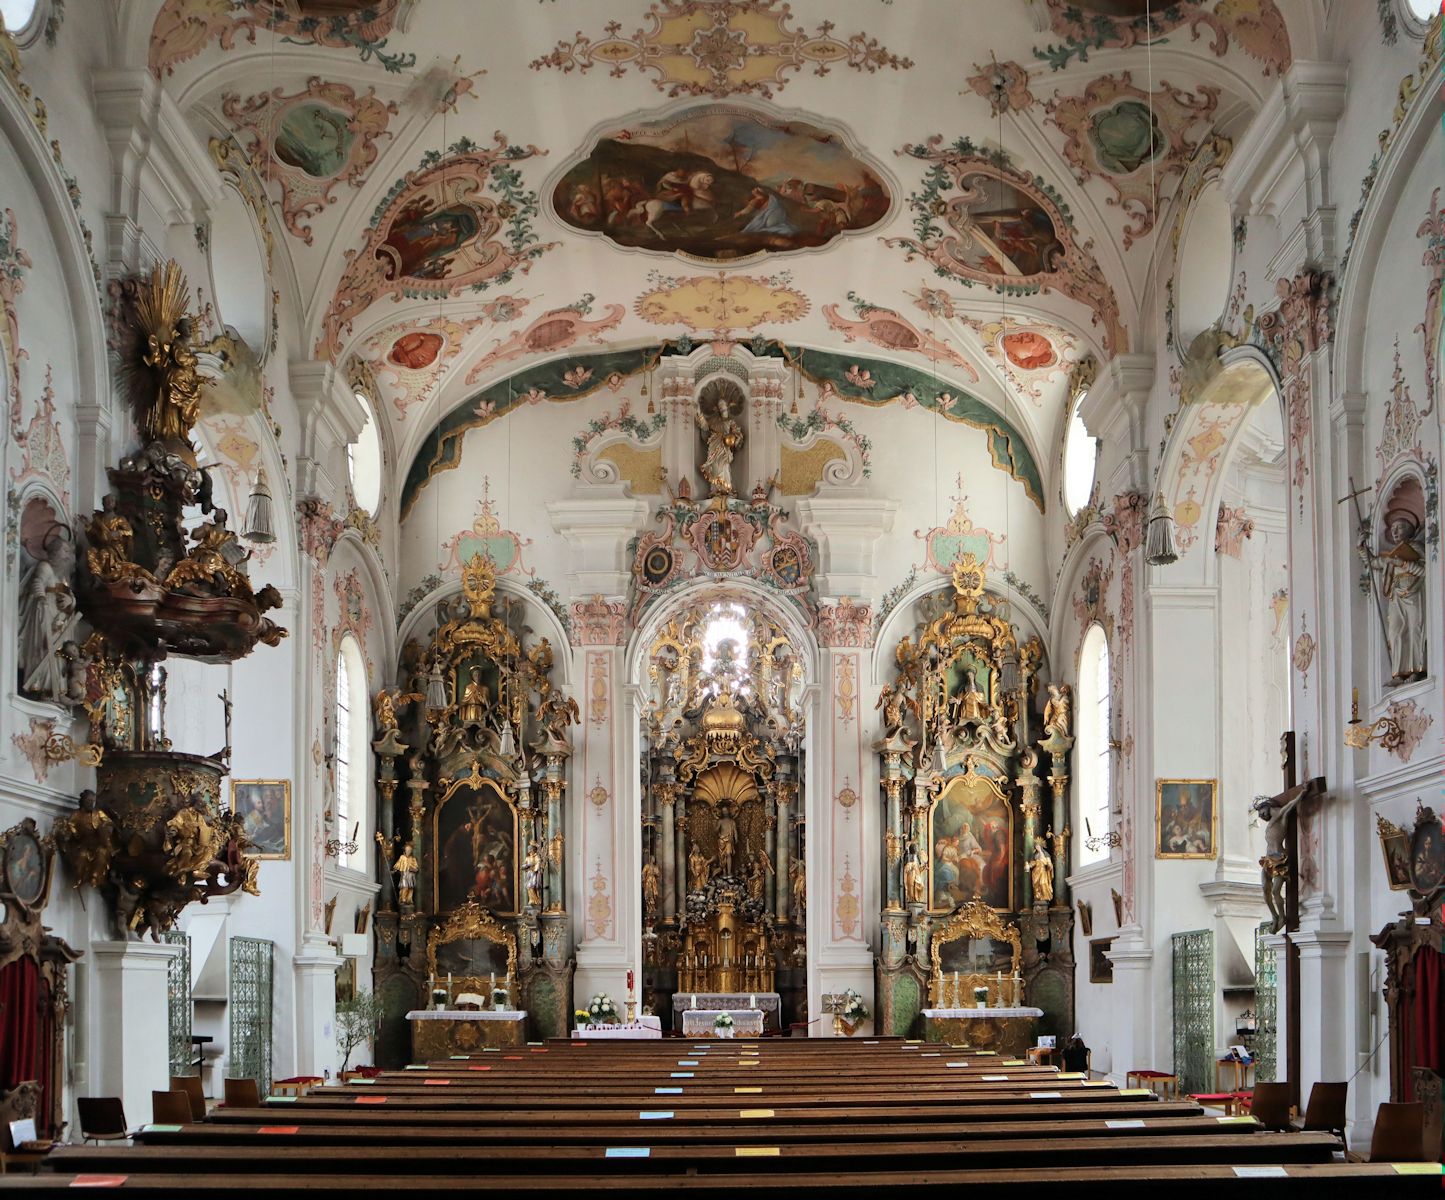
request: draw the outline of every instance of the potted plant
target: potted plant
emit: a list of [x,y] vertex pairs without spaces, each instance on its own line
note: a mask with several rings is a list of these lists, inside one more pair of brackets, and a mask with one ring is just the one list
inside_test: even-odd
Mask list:
[[360,991],[352,997],[337,1004],[335,1021],[337,1033],[337,1045],[344,1055],[340,1070],[341,1079],[345,1080],[348,1076],[349,1059],[355,1050],[372,1042],[379,1032],[381,1022],[385,1015],[384,1004],[381,997],[374,992]]
[[594,1025],[617,1024],[619,1019],[617,1005],[606,992],[594,995],[588,1005],[588,1015],[589,1023]]
[[582,1029],[590,1024],[590,1015],[587,1009],[579,1009],[574,1010],[574,1015],[575,1025],[578,1029]]
[[719,1012],[714,1019],[714,1028],[716,1035],[720,1038],[732,1038],[734,1034],[734,1021],[729,1012]]
[[973,988],[973,994],[975,1002],[977,1008],[982,1009],[987,1007],[988,995],[988,989],[984,986],[978,986]]
[[840,1033],[851,1038],[871,1015],[860,994],[850,987],[844,992],[842,1006],[835,1015],[835,1034]]

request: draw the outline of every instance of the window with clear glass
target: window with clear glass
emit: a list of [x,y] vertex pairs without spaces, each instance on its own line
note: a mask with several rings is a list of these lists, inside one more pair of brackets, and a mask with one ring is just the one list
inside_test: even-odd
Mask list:
[[1110,714],[1111,692],[1110,661],[1107,639],[1101,626],[1095,623],[1087,631],[1081,653],[1078,680],[1075,755],[1075,791],[1078,813],[1078,866],[1108,859],[1109,847],[1100,840],[1092,850],[1087,844],[1090,839],[1106,837],[1111,828],[1111,737]]
[[365,746],[367,713],[364,664],[355,639],[348,634],[343,640],[336,662],[336,687],[333,734],[334,738],[334,765],[333,836],[343,844],[337,855],[337,866],[363,869],[365,840],[357,835],[358,851],[354,855],[346,853],[345,846],[358,826],[366,828]]
[[1098,440],[1089,434],[1079,411],[1085,396],[1082,392],[1075,402],[1065,440],[1063,468],[1064,472],[1063,495],[1067,511],[1072,516],[1087,505],[1093,492],[1097,462]]
[[364,393],[356,392],[356,399],[366,407],[366,422],[356,441],[348,445],[347,458],[352,494],[356,504],[374,517],[381,500],[382,482],[382,449],[370,402]]
[[7,31],[13,35],[20,34],[26,30],[34,17],[38,4],[38,0],[0,0],[0,20]]

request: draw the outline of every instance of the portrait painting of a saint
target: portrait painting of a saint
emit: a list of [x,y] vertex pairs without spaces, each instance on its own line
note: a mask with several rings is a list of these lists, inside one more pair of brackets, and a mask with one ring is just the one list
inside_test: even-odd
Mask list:
[[960,904],[977,899],[998,910],[1011,907],[1012,841],[1012,812],[1002,792],[992,782],[980,776],[968,775],[952,780],[930,812],[930,910],[951,911]]
[[1215,854],[1215,836],[1217,825],[1216,780],[1161,780],[1156,784],[1156,858],[1213,858]]
[[436,866],[435,882],[437,911],[448,912],[461,908],[471,897],[498,915],[516,912],[517,819],[515,811],[495,788],[460,786],[438,807],[434,821]]

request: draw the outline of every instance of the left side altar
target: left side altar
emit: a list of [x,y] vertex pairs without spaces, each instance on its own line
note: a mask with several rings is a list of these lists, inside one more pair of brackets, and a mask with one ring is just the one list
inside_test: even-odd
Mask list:
[[[564,834],[570,727],[578,710],[550,681],[554,653],[546,637],[531,643],[523,604],[498,595],[494,566],[486,554],[476,554],[462,568],[461,593],[438,602],[430,647],[409,641],[402,667],[402,687],[382,691],[375,700],[378,828],[375,835],[391,874],[376,922],[375,988],[386,1007],[376,1061],[385,1067],[566,1034],[571,1008],[571,927],[566,908]],[[478,998],[474,1010],[454,1005],[462,994]]]

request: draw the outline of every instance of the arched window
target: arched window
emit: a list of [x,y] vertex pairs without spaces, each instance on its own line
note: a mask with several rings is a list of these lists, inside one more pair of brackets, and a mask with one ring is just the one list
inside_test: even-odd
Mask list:
[[1078,807],[1078,862],[1080,866],[1107,859],[1110,849],[1102,842],[1092,851],[1086,843],[1091,838],[1103,838],[1111,829],[1111,729],[1110,725],[1111,689],[1110,662],[1107,639],[1101,626],[1095,622],[1086,632],[1080,657],[1077,696],[1077,728],[1075,748],[1075,791]]
[[1063,497],[1067,512],[1072,517],[1088,504],[1094,488],[1098,453],[1098,440],[1089,434],[1079,411],[1086,393],[1080,393],[1074,403],[1072,413],[1066,433],[1063,454]]
[[353,855],[338,851],[337,865],[365,871],[370,819],[367,810],[367,692],[364,660],[355,638],[348,633],[342,640],[336,663],[336,689],[333,730],[334,738],[335,796],[333,804],[334,836],[345,844],[359,823],[358,851]]
[[355,398],[366,408],[367,420],[356,441],[347,446],[347,459],[352,495],[357,505],[374,518],[381,500],[383,459],[381,444],[371,404],[365,394],[358,391]]
[[33,31],[38,4],[38,0],[0,0],[0,22],[18,43],[27,39],[26,35]]

